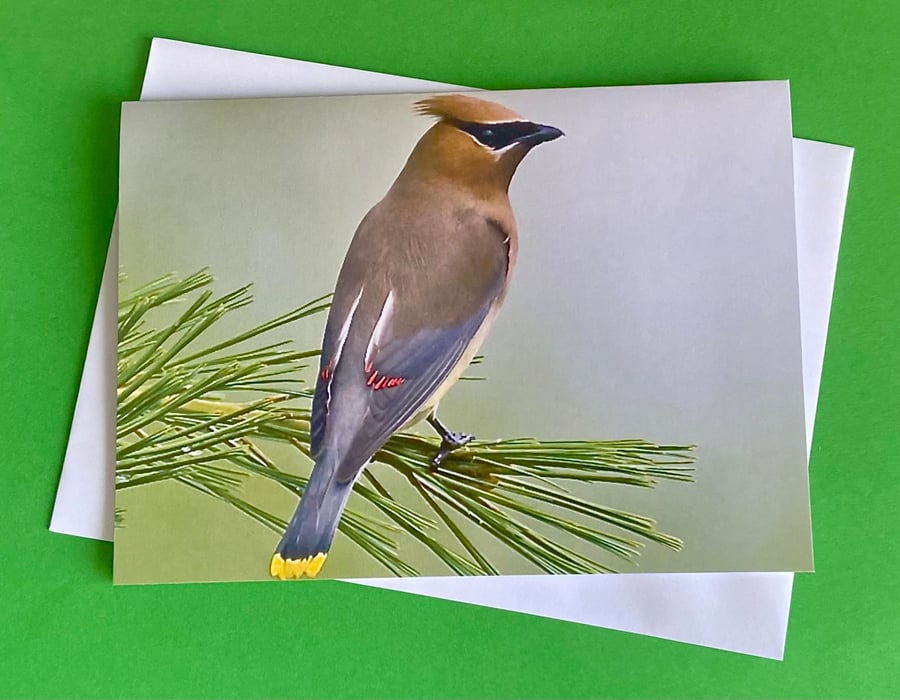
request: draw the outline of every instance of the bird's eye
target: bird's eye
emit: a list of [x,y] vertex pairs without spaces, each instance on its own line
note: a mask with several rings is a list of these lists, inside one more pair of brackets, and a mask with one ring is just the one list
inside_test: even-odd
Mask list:
[[489,138],[493,137],[494,133],[495,132],[491,129],[487,129],[483,130],[482,135],[485,138]]

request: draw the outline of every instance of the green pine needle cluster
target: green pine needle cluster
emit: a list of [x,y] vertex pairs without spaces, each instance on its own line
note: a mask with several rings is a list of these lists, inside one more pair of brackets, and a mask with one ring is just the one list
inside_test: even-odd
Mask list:
[[[249,285],[217,298],[213,291],[213,277],[205,270],[183,278],[167,275],[120,298],[118,312],[117,489],[130,489],[170,480],[224,502],[279,535],[287,521],[242,497],[242,487],[248,476],[262,477],[300,497],[307,479],[279,465],[267,449],[274,442],[286,444],[308,458],[312,386],[305,381],[320,351],[294,349],[290,341],[267,342],[270,332],[323,313],[329,306],[329,296],[320,297],[292,311],[220,342],[205,344],[208,333],[226,314],[233,314],[252,302]],[[564,544],[574,538],[629,561],[638,555],[645,542],[655,542],[678,551],[682,543],[678,538],[659,532],[650,518],[595,504],[573,494],[563,486],[568,481],[653,487],[658,479],[692,481],[693,445],[658,445],[641,440],[591,441],[543,441],[531,438],[477,441],[453,453],[439,470],[428,465],[440,441],[407,432],[394,435],[372,460],[398,471],[421,499],[415,508],[400,502],[370,467],[354,488],[354,499],[366,500],[382,517],[373,518],[350,504],[339,525],[340,532],[395,575],[414,575],[418,572],[398,555],[400,537],[413,537],[457,575],[501,573],[472,541],[471,533],[479,529],[547,573],[599,573],[613,570]],[[176,302],[184,309],[175,320],[158,328],[153,325],[153,311]]]

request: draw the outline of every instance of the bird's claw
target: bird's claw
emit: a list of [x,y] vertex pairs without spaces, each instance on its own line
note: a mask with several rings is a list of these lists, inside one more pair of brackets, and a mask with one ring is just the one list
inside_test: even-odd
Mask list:
[[447,436],[442,441],[449,444],[451,450],[463,447],[471,442],[475,437],[474,435],[460,432],[449,432]]
[[475,437],[474,435],[448,431],[443,437],[440,447],[430,462],[431,469],[438,469],[444,462],[451,452],[455,450],[463,447],[471,442]]

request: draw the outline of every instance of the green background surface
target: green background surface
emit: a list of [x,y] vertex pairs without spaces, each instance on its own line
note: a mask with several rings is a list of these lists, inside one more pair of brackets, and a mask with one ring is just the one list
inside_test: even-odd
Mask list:
[[[0,353],[3,525],[0,529],[0,696],[446,697],[894,697],[900,694],[900,550],[896,543],[900,490],[900,323],[900,209],[900,3],[888,2],[618,2],[329,3],[279,2],[6,2],[0,4]],[[610,631],[329,582],[297,586],[250,584],[112,588],[111,545],[51,534],[47,530],[115,206],[119,102],[137,97],[150,39],[153,35],[490,88],[505,88],[780,78],[792,80],[795,135],[856,146],[811,467],[812,501],[817,574],[797,576],[785,662],[779,663]]]

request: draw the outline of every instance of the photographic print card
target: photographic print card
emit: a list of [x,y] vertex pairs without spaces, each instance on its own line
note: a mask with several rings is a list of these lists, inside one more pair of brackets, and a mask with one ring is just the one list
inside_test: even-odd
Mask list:
[[[412,109],[421,95],[126,105],[123,115],[121,218],[119,511],[125,525],[117,532],[116,580],[122,582],[324,576],[632,571],[768,571],[810,567],[787,85],[779,82],[486,93],[459,108],[438,97],[423,116]],[[381,302],[368,300],[371,331],[346,335],[362,361],[360,386],[377,399],[361,411],[363,442],[361,469],[331,465],[320,509],[304,524],[332,518],[328,484],[357,483],[346,509],[340,503],[336,538],[314,532],[316,552],[276,551],[284,542],[270,542],[310,477],[308,452],[323,458],[312,436],[317,392],[334,390],[335,366],[353,367],[318,359],[326,317],[340,340],[356,296],[337,317],[315,301],[333,289],[358,223],[400,180],[421,136],[444,129],[451,135],[450,164],[465,143],[502,169],[517,159],[508,199],[522,246],[509,279],[459,296],[461,309],[447,311],[446,293],[418,312],[431,280],[463,269],[469,282],[485,252],[476,237],[425,265],[408,311],[383,283]],[[369,424],[393,405],[384,398],[415,386],[413,360],[367,368],[367,353],[419,334],[428,353],[451,353],[436,363],[411,351],[434,390],[423,389],[381,426]],[[411,239],[388,237],[387,252],[363,248],[362,259],[388,260],[373,275],[399,280],[415,265],[390,266],[393,245],[417,250],[416,221],[426,221],[422,198],[409,198],[416,217],[394,210]],[[477,440],[451,451],[414,419],[443,391],[438,426],[470,421]],[[255,576],[248,563],[258,559],[255,529],[268,538],[268,564]],[[347,419],[339,397],[327,416],[333,425]],[[378,320],[414,318],[421,323],[395,321],[396,338]],[[141,572],[128,562],[154,560],[157,570]],[[228,519],[235,519],[245,538],[227,535]],[[446,209],[453,193],[437,197],[433,211]],[[214,545],[220,537],[236,550],[225,555]],[[490,304],[465,307],[482,292]],[[437,386],[462,371],[453,389]],[[784,498],[770,498],[774,477]],[[368,280],[365,264],[350,279]],[[218,384],[231,368],[239,376]],[[167,556],[146,557],[155,546]]]

